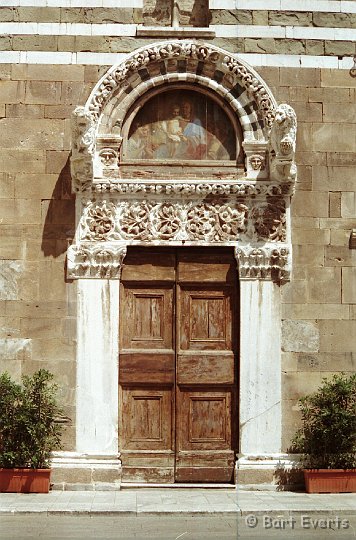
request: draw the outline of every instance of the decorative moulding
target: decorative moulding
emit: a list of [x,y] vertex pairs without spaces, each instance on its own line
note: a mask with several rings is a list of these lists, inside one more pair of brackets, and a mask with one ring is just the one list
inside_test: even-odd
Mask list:
[[[69,249],[67,258],[68,278],[119,279],[127,246],[134,245],[146,246],[157,245],[233,246],[235,250],[241,279],[270,279],[281,283],[289,278],[291,261],[289,206],[296,179],[295,152],[296,114],[288,104],[277,105],[270,90],[258,74],[238,57],[209,44],[182,40],[164,42],[143,47],[127,57],[124,62],[109,69],[95,87],[85,106],[76,108],[73,115],[71,166],[74,190],[77,194],[77,226],[75,242]],[[187,178],[174,178],[174,168],[162,167],[158,179],[153,166],[149,177],[136,178],[142,172],[138,163],[130,178],[129,172],[122,176],[123,163],[121,156],[125,119],[134,104],[153,88],[164,85],[164,89],[176,88],[178,82],[193,84],[219,96],[217,100],[230,110],[242,127],[245,171],[239,165],[225,170],[217,166],[206,166],[200,179],[188,179],[193,170],[187,166]]]

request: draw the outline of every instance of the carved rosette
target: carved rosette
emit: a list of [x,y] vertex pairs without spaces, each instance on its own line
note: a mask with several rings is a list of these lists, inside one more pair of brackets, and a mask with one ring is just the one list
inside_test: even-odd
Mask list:
[[263,280],[272,280],[280,283],[289,281],[291,268],[290,259],[290,252],[288,247],[267,246],[259,247],[250,246],[240,246],[235,249],[235,256],[237,260],[240,280],[252,280],[256,279]]
[[258,241],[263,240],[269,240],[275,242],[286,242],[286,212],[284,199],[279,198],[271,199],[267,202],[254,207],[251,212],[251,220],[253,224],[255,232],[254,239]]
[[88,203],[84,214],[83,225],[84,232],[82,236],[83,240],[97,240],[101,241],[106,240],[111,236],[111,238],[115,228],[115,205],[111,202],[103,201],[97,202],[90,202]]
[[127,249],[125,245],[105,244],[98,244],[82,243],[84,244],[70,246],[67,253],[67,274],[69,279],[87,278],[108,279],[120,279],[122,265]]

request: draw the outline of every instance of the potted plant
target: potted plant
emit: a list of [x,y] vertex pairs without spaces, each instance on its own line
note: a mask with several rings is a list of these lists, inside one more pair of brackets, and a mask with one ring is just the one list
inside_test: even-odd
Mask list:
[[302,415],[302,426],[297,432],[293,440],[293,450],[302,453],[301,463],[304,468],[304,475],[307,493],[313,493],[356,492],[356,374],[349,376],[342,374],[336,374],[329,380],[323,379],[322,384],[316,392],[299,399]]
[[45,493],[49,491],[50,473],[50,461],[52,449],[60,448],[60,439],[63,426],[59,423],[62,412],[58,406],[56,399],[57,385],[52,382],[53,376],[49,371],[41,369],[30,376],[22,376],[22,384],[15,383],[6,372],[0,375],[0,492],[35,492]]

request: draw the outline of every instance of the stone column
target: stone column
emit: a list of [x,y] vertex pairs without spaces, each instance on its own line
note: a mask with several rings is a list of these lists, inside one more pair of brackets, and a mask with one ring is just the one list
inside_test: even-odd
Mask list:
[[271,281],[253,280],[242,280],[240,284],[241,317],[240,332],[240,450],[242,455],[261,454],[272,454],[281,452],[281,340],[280,293],[279,286]]
[[77,384],[76,449],[79,452],[117,456],[118,448],[118,329],[119,307],[119,282],[107,280],[93,280],[79,279],[78,284],[78,311]]

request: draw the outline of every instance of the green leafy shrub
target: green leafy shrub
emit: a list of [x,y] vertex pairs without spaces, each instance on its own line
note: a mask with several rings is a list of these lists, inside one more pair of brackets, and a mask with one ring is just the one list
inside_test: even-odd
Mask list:
[[63,427],[57,420],[63,414],[56,401],[57,385],[52,382],[53,376],[49,371],[41,369],[31,376],[22,376],[22,385],[14,382],[7,372],[0,375],[0,468],[49,468],[51,452],[56,449],[60,448],[60,440]]
[[297,432],[292,442],[292,450],[302,454],[302,463],[304,468],[349,469],[356,467],[356,374],[349,376],[342,374],[333,375],[331,380],[324,379],[318,391],[299,400],[302,413],[302,426]]

